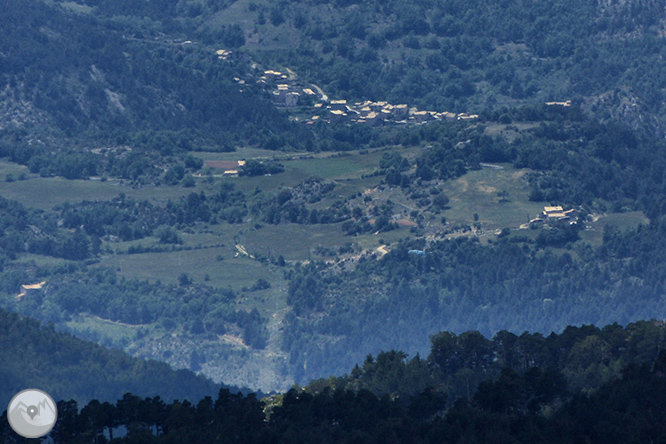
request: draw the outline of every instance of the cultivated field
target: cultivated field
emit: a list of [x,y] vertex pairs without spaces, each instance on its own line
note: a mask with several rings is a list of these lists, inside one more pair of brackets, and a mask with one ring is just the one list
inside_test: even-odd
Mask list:
[[[278,376],[286,358],[280,348],[282,319],[288,314],[286,272],[296,264],[314,260],[335,261],[374,252],[379,258],[401,239],[424,236],[433,237],[478,236],[484,244],[493,241],[501,228],[510,228],[513,235],[535,240],[541,230],[517,229],[543,210],[544,203],[528,201],[530,186],[525,179],[526,170],[518,170],[508,164],[489,166],[449,181],[435,181],[407,188],[386,186],[383,175],[374,175],[384,152],[395,151],[408,158],[412,174],[420,147],[365,150],[337,153],[279,153],[263,150],[243,149],[233,153],[191,153],[206,161],[272,160],[284,165],[284,173],[255,177],[221,177],[220,169],[212,170],[212,180],[205,168],[192,189],[175,186],[154,186],[134,187],[116,180],[67,180],[60,178],[45,178],[30,174],[26,167],[0,161],[0,196],[20,201],[26,206],[47,210],[66,202],[112,199],[122,193],[129,197],[162,205],[193,192],[215,193],[220,182],[231,183],[250,197],[257,188],[266,193],[278,193],[282,188],[295,187],[312,176],[334,183],[335,187],[318,202],[307,204],[312,209],[322,210],[341,200],[352,208],[361,207],[368,218],[373,219],[372,208],[390,207],[393,221],[399,221],[399,228],[386,232],[368,232],[354,236],[345,235],[342,223],[305,225],[289,223],[273,225],[251,220],[238,224],[199,224],[179,229],[182,245],[164,245],[155,236],[128,242],[103,242],[101,256],[89,263],[89,267],[113,268],[120,277],[177,284],[180,275],[185,272],[195,283],[233,289],[237,296],[236,307],[241,310],[257,309],[268,322],[269,340],[266,350],[250,350],[238,335],[225,335],[197,345],[182,327],[174,336],[158,325],[132,326],[84,314],[73,317],[66,325],[79,335],[111,346],[120,347],[140,356],[162,359],[178,367],[187,367],[192,346],[209,357],[202,370],[211,377],[234,382],[234,376],[246,372],[257,385],[267,389],[288,387],[289,383]],[[596,215],[581,236],[584,242],[600,245],[606,224],[626,230],[648,221],[641,212]],[[18,258],[20,262],[46,267],[65,265],[68,261],[26,253]],[[450,199],[447,209],[433,209],[429,203],[438,191]],[[252,290],[259,279],[267,280],[269,288]],[[555,254],[577,253],[563,249],[554,249]],[[128,255],[130,249],[151,251]],[[280,255],[287,263],[283,266],[277,265]]]

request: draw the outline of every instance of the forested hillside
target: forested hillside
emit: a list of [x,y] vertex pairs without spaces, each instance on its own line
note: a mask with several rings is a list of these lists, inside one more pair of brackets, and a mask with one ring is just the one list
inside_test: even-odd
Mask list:
[[[560,335],[544,336],[526,333],[520,337],[504,332],[493,342],[484,340],[474,331],[457,336],[444,332],[432,337],[432,351],[426,362],[417,357],[406,362],[404,353],[394,351],[368,357],[362,368],[356,366],[348,377],[313,382],[306,389],[294,388],[283,394],[260,400],[254,395],[231,394],[227,389],[221,389],[216,397],[166,402],[159,397],[141,397],[128,392],[114,403],[93,400],[85,405],[74,400],[58,399],[58,422],[47,438],[56,443],[103,442],[144,443],[180,442],[201,443],[219,442],[240,443],[268,442],[305,443],[337,442],[402,443],[535,442],[562,443],[580,440],[595,443],[645,442],[663,436],[665,419],[662,405],[666,390],[664,382],[664,325],[660,322],[642,322],[623,328],[619,326],[569,328]],[[4,417],[0,424],[0,435],[5,443],[24,442],[11,431]]]
[[256,93],[240,91],[233,77],[244,77],[250,68],[247,62],[219,61],[215,54],[216,47],[187,42],[176,35],[164,34],[160,28],[144,30],[140,21],[119,17],[106,19],[72,3],[63,5],[26,1],[2,1],[1,45],[3,49],[0,72],[3,114],[0,126],[0,153],[15,162],[29,166],[31,172],[47,176],[56,175],[74,179],[96,176],[111,176],[151,182],[167,168],[186,162],[185,155],[192,150],[230,151],[238,144],[264,144],[277,133],[293,147],[304,147],[311,137],[308,131],[292,124]]
[[[337,373],[377,348],[392,348],[425,352],[424,339],[430,332],[443,329],[460,332],[473,327],[489,337],[504,328],[519,333],[533,328],[544,333],[583,323],[630,322],[666,314],[662,286],[664,280],[663,233],[663,141],[641,138],[624,127],[597,124],[576,114],[565,118],[550,114],[548,124],[543,123],[510,143],[485,136],[470,137],[464,149],[452,150],[450,145],[433,146],[418,158],[414,175],[404,174],[413,193],[423,190],[415,200],[423,214],[415,216],[424,227],[438,210],[434,193],[424,192],[438,180],[449,180],[463,173],[451,168],[456,162],[473,169],[474,161],[513,161],[516,167],[529,167],[532,172],[528,179],[531,201],[567,203],[589,213],[577,224],[562,223],[545,230],[503,231],[489,244],[479,242],[479,237],[399,239],[383,257],[362,256],[352,268],[341,263],[319,262],[297,268],[290,274],[289,301],[294,309],[287,319],[284,347],[304,381],[333,367]],[[641,210],[651,218],[650,224],[627,232],[606,226],[599,246],[583,241],[593,212]],[[350,357],[345,364],[340,356]]]
[[291,68],[308,81],[320,85],[330,96],[352,100],[384,100],[438,111],[475,112],[532,103],[576,98],[590,113],[603,120],[621,120],[642,131],[663,132],[661,35],[666,14],[662,2],[507,2],[422,1],[398,2],[283,1],[277,4],[260,1],[151,1],[140,3],[85,0],[45,5],[39,2],[8,2],[2,10],[12,19],[3,21],[4,48],[3,61],[5,124],[13,122],[27,128],[44,127],[57,128],[57,137],[105,141],[104,145],[132,145],[138,142],[163,154],[204,145],[210,149],[227,149],[237,143],[268,144],[276,138],[281,146],[303,148],[317,142],[310,132],[291,124],[248,85],[240,89],[233,77],[245,79],[252,68],[245,60],[221,61],[214,54],[220,48],[244,51],[266,66]]
[[34,320],[0,310],[0,347],[3,351],[0,372],[3,383],[0,395],[1,402],[8,402],[18,392],[28,387],[43,387],[56,399],[76,399],[82,404],[94,399],[101,401],[114,401],[128,391],[150,397],[158,396],[165,400],[184,399],[197,399],[217,393],[220,386],[187,370],[175,371],[165,364],[160,362],[133,358],[118,350],[108,350],[98,345],[83,341],[72,336],[56,332],[52,327],[44,327]]
[[526,1],[369,1],[332,1],[232,2],[219,12],[213,7],[201,10],[202,29],[220,30],[239,24],[245,33],[247,47],[297,70],[310,73],[314,82],[342,98],[353,99],[387,100],[392,103],[410,103],[426,109],[464,111],[511,106],[525,101],[540,102],[581,98],[591,112],[604,119],[617,118],[644,129],[661,131],[663,118],[661,41],[665,17],[664,2],[626,2],[568,1],[536,2]]
[[491,340],[476,331],[467,331],[457,335],[450,332],[441,332],[430,336],[429,353],[425,359],[418,355],[408,360],[408,354],[395,350],[367,356],[361,365],[356,365],[348,374],[313,380],[304,387],[310,393],[318,393],[328,390],[368,390],[377,395],[408,400],[429,388],[448,396],[449,406],[460,397],[468,398],[489,380],[524,377],[535,383],[542,377],[542,386],[550,386],[552,390],[550,402],[557,396],[565,397],[580,390],[593,392],[602,385],[620,377],[628,364],[639,365],[656,362],[666,340],[664,322],[652,320],[628,324],[625,328],[617,324],[608,325],[602,328],[589,325],[565,328],[562,333],[545,335],[527,332],[517,335],[505,330],[497,332]]
[[[666,10],[665,2],[393,1],[109,1],[0,1],[0,269],[0,303],[5,309],[52,323],[55,329],[204,374],[217,381],[271,391],[343,372],[383,349],[427,354],[429,336],[441,331],[480,331],[479,341],[498,341],[498,332],[563,332],[569,325],[627,323],[666,317],[664,297],[666,188],[663,36]],[[561,221],[544,216],[545,208],[561,208]]]

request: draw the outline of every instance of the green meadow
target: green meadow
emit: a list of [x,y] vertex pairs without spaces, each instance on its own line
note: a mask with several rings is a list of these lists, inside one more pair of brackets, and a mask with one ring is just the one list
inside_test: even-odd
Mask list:
[[108,200],[123,194],[138,200],[149,200],[157,202],[175,199],[193,192],[197,192],[210,188],[202,181],[197,181],[195,187],[190,188],[163,186],[149,186],[135,187],[118,180],[112,179],[104,181],[100,180],[70,180],[59,177],[41,177],[37,175],[30,174],[25,167],[0,160],[0,180],[4,180],[7,174],[11,174],[17,179],[22,172],[25,176],[24,180],[0,181],[0,196],[20,202],[26,206],[46,210],[67,202],[79,202],[87,200]]
[[474,223],[474,214],[478,214],[478,220],[485,229],[514,228],[528,222],[543,210],[544,202],[532,202],[528,199],[530,188],[524,179],[525,171],[516,169],[509,165],[501,165],[502,169],[484,168],[475,171],[471,171],[458,179],[442,184],[442,188],[450,199],[449,208],[443,213],[450,224]]
[[[398,219],[413,220],[414,211],[420,213],[420,226],[401,225],[395,230],[379,233],[370,232],[355,236],[345,235],[341,223],[308,225],[290,224],[267,225],[251,221],[240,224],[202,224],[179,231],[182,245],[163,245],[154,237],[127,242],[103,242],[101,257],[89,266],[113,268],[122,277],[176,284],[180,275],[185,272],[195,283],[232,288],[237,294],[237,308],[249,310],[256,308],[267,318],[285,310],[288,284],[284,273],[296,263],[315,260],[331,261],[376,252],[379,256],[400,240],[411,237],[436,235],[456,227],[473,225],[476,215],[481,226],[481,240],[485,243],[494,238],[496,230],[503,228],[517,229],[542,211],[544,203],[530,202],[528,198],[530,188],[525,178],[527,172],[506,164],[472,171],[455,180],[430,182],[424,187],[406,189],[385,186],[382,175],[373,175],[384,152],[398,151],[412,163],[420,147],[380,149],[335,153],[283,153],[254,149],[244,149],[231,153],[192,153],[205,160],[275,159],[285,167],[284,173],[257,177],[216,177],[220,170],[212,170],[213,179],[197,178],[195,187],[165,186],[133,187],[116,180],[68,180],[60,178],[46,178],[30,174],[25,167],[0,161],[0,180],[0,196],[17,200],[28,206],[46,210],[65,202],[112,199],[122,193],[136,199],[147,199],[159,205],[196,191],[214,192],[220,182],[229,182],[248,194],[258,188],[271,194],[285,187],[294,187],[312,176],[334,183],[336,188],[311,208],[325,208],[339,200],[348,201],[351,205],[369,208],[391,202]],[[134,341],[137,327],[117,323],[89,316],[78,316],[67,325],[75,331],[94,332],[116,343]],[[585,242],[600,245],[605,225],[610,225],[626,229],[648,221],[641,212],[599,215],[580,236]],[[435,212],[410,195],[416,188],[429,197],[431,188],[437,188],[450,198],[448,208]],[[67,264],[65,260],[25,254],[18,260],[46,267]],[[535,239],[539,230],[515,230],[513,234]],[[251,289],[260,278],[266,280],[271,288],[257,290]],[[129,249],[162,250],[128,254]],[[286,260],[284,268],[276,265],[279,255]],[[457,232],[446,236],[475,235],[471,232]]]

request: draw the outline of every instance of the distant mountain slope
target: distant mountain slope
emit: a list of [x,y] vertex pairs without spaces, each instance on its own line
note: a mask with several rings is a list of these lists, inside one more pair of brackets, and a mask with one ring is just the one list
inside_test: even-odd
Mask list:
[[[160,155],[148,162],[162,165],[171,154],[193,149],[224,150],[236,145],[270,145],[303,148],[313,146],[314,132],[291,121],[262,95],[233,81],[245,78],[250,67],[246,60],[222,61],[215,54],[215,49],[241,49],[269,68],[292,68],[305,81],[320,85],[331,98],[385,100],[438,111],[475,112],[530,103],[577,98],[586,103],[586,111],[602,119],[619,119],[642,131],[663,133],[665,110],[663,106],[661,42],[666,17],[662,2],[507,2],[420,1],[416,2],[284,1],[277,5],[264,1],[153,1],[139,2],[92,0],[49,3],[1,0],[0,5],[7,19],[0,23],[0,85],[0,141],[54,148],[76,146],[81,140],[103,146],[134,146]],[[27,164],[25,153],[11,158]]]
[[[632,443],[659,442],[666,433],[666,410],[662,407],[666,391],[664,339],[664,325],[660,322],[640,322],[624,329],[620,326],[568,328],[560,335],[544,336],[526,333],[518,337],[505,331],[491,342],[474,331],[461,334],[441,333],[432,338],[432,352],[427,361],[418,357],[407,362],[405,353],[393,351],[367,357],[362,367],[357,366],[345,377],[314,381],[305,389],[295,387],[287,392],[261,401],[253,394],[245,396],[225,390],[196,402],[166,402],[158,397],[144,398],[128,393],[114,403],[93,400],[87,404],[65,401],[58,402],[58,420],[47,439],[56,444],[99,442],[207,444],[213,442],[236,443],[374,443],[396,442],[409,444],[499,442],[532,443]],[[4,443],[24,442],[10,429],[6,411],[0,419],[0,439]]]
[[37,388],[47,391],[56,400],[76,399],[79,403],[95,399],[114,401],[120,398],[127,392],[150,396],[160,396],[166,399],[188,399],[195,400],[216,394],[220,386],[187,370],[174,371],[167,364],[133,358],[118,350],[107,350],[102,347],[44,327],[34,320],[0,310],[0,349],[2,353],[0,364],[0,378],[3,382],[0,391],[0,402],[7,404],[13,395],[26,388]]
[[[5,20],[0,23],[0,156],[28,167],[7,166],[0,195],[18,185],[23,196],[53,187],[52,175],[75,179],[121,178],[122,185],[165,184],[194,188],[187,197],[166,197],[174,188],[151,187],[149,204],[120,196],[109,203],[94,195],[89,202],[37,213],[3,201],[7,229],[0,233],[0,262],[6,259],[4,297],[14,306],[19,285],[74,272],[94,276],[94,261],[124,277],[132,267],[135,279],[152,279],[142,295],[115,284],[82,286],[78,275],[51,300],[23,298],[21,313],[40,317],[28,302],[40,303],[41,319],[69,322],[68,315],[98,316],[100,323],[125,321],[149,337],[138,352],[205,369],[206,362],[232,362],[213,348],[233,350],[237,359],[219,378],[248,369],[248,353],[267,353],[274,365],[270,383],[296,375],[298,382],[340,371],[372,352],[394,346],[412,352],[425,349],[427,335],[438,330],[478,329],[489,335],[500,329],[556,331],[571,323],[629,321],[666,314],[663,286],[666,214],[663,131],[666,115],[662,61],[664,2],[531,1],[376,1],[152,0],[0,1]],[[479,113],[478,120],[370,127],[312,119],[313,113],[329,113],[324,103],[315,111],[314,102],[284,114],[271,101],[272,92],[257,85],[289,77],[333,99],[370,99],[434,110]],[[494,223],[511,201],[526,205],[524,224],[547,204],[579,209],[595,223],[607,212],[642,211],[653,223],[626,234],[597,228],[511,231],[509,223]],[[482,181],[486,205],[454,205],[472,197],[444,193],[452,179],[490,163],[514,164],[517,183],[531,189],[517,195],[492,178]],[[201,293],[193,292],[192,280],[235,286],[236,296],[213,310]],[[209,165],[247,160],[237,179],[199,173],[205,160]],[[158,288],[150,271],[129,264],[152,262],[159,251],[159,261],[178,263],[177,273],[160,271],[167,284]],[[272,172],[264,163],[274,152],[246,148],[299,149],[298,159],[284,155]],[[31,266],[31,254],[81,262],[53,268]],[[320,193],[311,175],[334,180],[335,193]],[[333,171],[357,161],[367,162],[354,178]],[[209,342],[178,338],[173,331],[211,335]],[[185,310],[171,294],[197,295]],[[487,242],[443,240],[456,232]],[[306,239],[340,234],[325,246]],[[264,366],[254,365],[254,380],[267,380]],[[290,73],[283,77],[261,76],[268,68]],[[237,57],[218,57],[219,50],[232,49]],[[334,158],[307,151],[339,151]],[[237,148],[235,155],[194,151],[227,151]],[[152,299],[153,289],[171,289]],[[181,267],[181,251],[192,259]]]
[[[661,73],[664,68],[661,51],[665,17],[664,2],[531,1],[352,1],[284,1],[278,6],[270,2],[240,0],[205,19],[201,28],[211,33],[224,31],[233,26],[242,26],[246,42],[243,47],[309,76],[333,97],[353,99],[387,100],[392,103],[407,103],[439,111],[478,112],[484,109],[515,105],[522,102],[542,102],[579,97],[591,102],[590,111],[602,119],[611,116],[631,122],[633,126],[653,131],[664,126],[650,121],[650,115],[664,116]],[[624,102],[635,104],[628,112],[619,112]],[[619,100],[611,97],[619,93],[628,100]]]
[[165,165],[172,163],[171,157],[189,150],[207,149],[214,151],[231,150],[235,144],[258,144],[279,133],[293,145],[307,142],[309,131],[292,123],[266,100],[249,90],[241,90],[233,77],[242,77],[250,68],[246,61],[220,61],[215,53],[216,47],[179,38],[180,34],[166,34],[161,25],[119,17],[108,18],[82,7],[73,10],[71,2],[63,6],[41,2],[2,0],[0,4],[4,17],[0,25],[0,155],[31,166],[33,172],[40,171],[39,162],[30,160],[41,155],[51,155],[77,148],[95,167],[88,166],[89,175],[101,175],[104,162],[120,162],[120,155],[102,162],[100,153],[90,154],[92,148],[132,146],[134,155],[143,154],[143,163]]
[[[290,127],[286,119],[257,97],[239,92],[232,79],[244,67],[221,64],[210,50],[218,47],[247,50],[259,60],[288,67],[323,87],[333,97],[401,102],[439,110],[464,111],[580,97],[590,101],[590,112],[629,120],[637,126],[659,127],[648,116],[663,116],[660,45],[666,21],[663,2],[580,2],[424,1],[283,1],[278,5],[265,1],[128,1],[80,0],[76,2],[56,2],[51,7],[39,2],[3,1],[3,10],[11,19],[0,24],[3,70],[15,113],[32,105],[34,117],[49,118],[66,132],[86,130],[200,130],[208,137],[228,134],[249,136],[248,128],[299,134],[301,138],[307,134]],[[629,114],[617,110],[628,102],[634,104]],[[621,93],[625,101],[606,96]]]

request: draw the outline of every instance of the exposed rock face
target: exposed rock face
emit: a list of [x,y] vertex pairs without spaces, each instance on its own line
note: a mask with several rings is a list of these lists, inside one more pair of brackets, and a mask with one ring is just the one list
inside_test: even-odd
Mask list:
[[630,88],[626,87],[622,87],[605,93],[598,96],[588,98],[584,100],[582,107],[585,112],[602,121],[614,120],[625,124],[633,129],[649,135],[654,135],[662,137],[666,134],[666,122],[661,120],[651,113],[644,101],[638,94]]
[[27,126],[45,125],[49,120],[45,113],[37,109],[32,102],[24,99],[20,85],[13,87],[6,85],[4,89],[0,92],[0,130],[9,127],[15,127],[19,128]]
[[268,322],[269,337],[267,346],[262,350],[253,349],[242,342],[240,331],[230,331],[234,334],[217,335],[205,334],[197,335],[173,333],[137,342],[125,348],[127,352],[137,357],[153,359],[166,362],[173,367],[179,369],[186,368],[210,378],[215,382],[241,387],[246,387],[268,393],[272,391],[286,391],[295,383],[294,378],[288,374],[288,354],[280,349],[282,337],[282,323],[287,310],[281,310],[273,315]]

